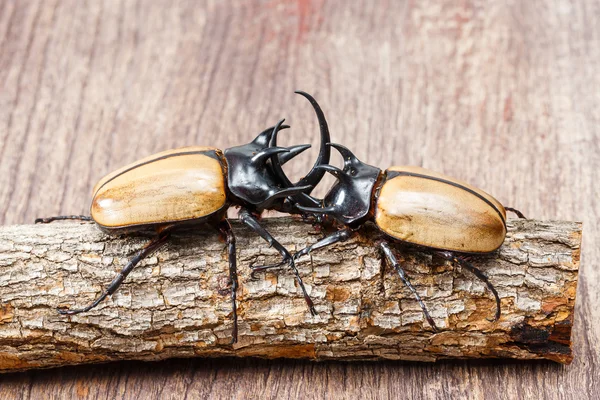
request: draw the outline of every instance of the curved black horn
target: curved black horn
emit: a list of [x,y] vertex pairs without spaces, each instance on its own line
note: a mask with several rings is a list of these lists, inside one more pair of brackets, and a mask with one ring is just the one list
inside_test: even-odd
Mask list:
[[309,100],[316,114],[319,123],[320,133],[320,143],[319,154],[316,161],[311,170],[305,177],[295,184],[297,186],[311,185],[316,186],[324,176],[325,171],[314,168],[319,165],[329,164],[330,158],[330,147],[326,145],[331,141],[327,122],[323,112],[319,105],[313,97],[307,93],[302,91],[295,91],[295,93],[300,95]]
[[[263,147],[267,146],[271,138],[273,131],[276,127],[277,126],[273,126],[266,129],[259,134],[252,142],[253,143],[261,147]],[[278,129],[279,130],[287,129],[291,127],[288,125],[283,125],[279,124]]]
[[344,146],[339,144],[333,143],[328,143],[327,145],[334,148],[340,153],[343,158],[344,165],[346,168],[351,166],[352,162],[359,161],[357,157],[351,152],[351,150]]
[[[311,185],[313,188],[299,195],[294,198],[299,204],[315,206],[320,205],[321,201],[308,195],[320,181],[323,177],[326,171],[317,167],[329,163],[331,150],[329,145],[330,139],[330,135],[324,114],[320,107],[314,98],[306,92],[300,91],[294,91],[299,94],[308,99],[316,113],[319,123],[321,140],[319,154],[316,161],[311,170],[304,178],[294,184],[287,178],[281,166],[282,164],[281,159],[278,155],[271,156],[271,162],[274,173],[286,187]],[[276,125],[270,137],[269,146],[275,147],[277,142],[277,134],[278,130]],[[281,121],[279,125],[284,121]]]
[[286,148],[276,147],[268,147],[256,154],[251,158],[251,162],[254,163],[258,163],[262,161],[266,161],[266,159],[274,155],[285,153],[289,153],[289,151],[291,151]]

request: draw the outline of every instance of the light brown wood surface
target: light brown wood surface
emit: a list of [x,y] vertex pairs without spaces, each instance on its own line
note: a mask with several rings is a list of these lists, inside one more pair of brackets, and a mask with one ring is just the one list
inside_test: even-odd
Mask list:
[[[351,148],[361,160],[384,167],[398,164],[423,166],[472,183],[533,218],[584,221],[581,268],[574,331],[574,362],[565,367],[550,363],[497,362],[397,363],[353,363],[241,360],[189,360],[152,363],[120,363],[0,376],[0,388],[4,398],[98,397],[123,398],[163,397],[263,398],[398,398],[458,398],[591,398],[600,391],[600,321],[598,228],[600,149],[600,47],[599,2],[590,0],[524,1],[278,1],[208,2],[139,1],[0,1],[0,219],[3,224],[23,223],[58,213],[86,213],[92,187],[104,174],[152,153],[186,145],[206,145],[224,148],[246,141],[284,116],[293,127],[281,135],[282,146],[317,140],[318,128],[310,106],[292,91],[299,88],[315,95],[327,114],[333,139]],[[315,150],[288,166],[289,175],[300,177],[312,163]]]

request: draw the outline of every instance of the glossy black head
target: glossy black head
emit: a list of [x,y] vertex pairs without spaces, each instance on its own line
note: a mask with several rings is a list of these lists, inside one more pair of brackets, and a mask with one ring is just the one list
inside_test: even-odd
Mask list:
[[337,180],[322,201],[322,207],[318,208],[298,206],[300,210],[311,213],[322,214],[333,218],[338,221],[351,226],[360,224],[369,216],[374,188],[381,173],[380,169],[361,162],[350,150],[340,144],[328,144],[340,152],[344,160],[343,170],[329,164],[316,167],[332,174]]
[[[276,157],[279,163],[284,163],[310,147],[310,145],[303,145],[284,148],[270,145],[272,135],[279,131],[290,127],[286,125],[282,125],[283,119],[277,125],[262,132],[251,143],[226,149],[224,153],[227,163],[227,182],[229,191],[240,204],[259,211],[266,209],[280,209],[286,197],[295,195],[312,190],[313,185],[307,185],[288,187],[277,177],[270,162],[272,157]],[[286,158],[278,159],[280,154]]]

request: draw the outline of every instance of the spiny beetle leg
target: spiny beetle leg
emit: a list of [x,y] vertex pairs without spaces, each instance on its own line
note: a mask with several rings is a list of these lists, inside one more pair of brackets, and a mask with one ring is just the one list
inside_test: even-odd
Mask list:
[[[294,261],[303,256],[309,254],[313,251],[339,242],[343,242],[347,240],[351,237],[353,230],[350,228],[345,228],[331,234],[310,246],[308,246],[295,253],[293,257]],[[267,265],[261,266],[251,266],[252,274],[263,271],[268,269],[281,267],[284,263],[280,263],[278,264]]]
[[304,248],[294,254],[294,260],[296,260],[304,255],[308,255],[311,251],[326,247],[339,242],[343,242],[347,240],[352,236],[353,230],[350,228],[345,228],[331,234],[310,246]]
[[229,276],[231,284],[231,291],[232,313],[233,324],[231,344],[238,342],[238,327],[237,312],[236,297],[238,286],[237,266],[236,249],[236,241],[234,233],[228,220],[224,220],[219,223],[217,227],[223,236],[225,237],[228,248]]
[[48,223],[59,220],[75,220],[88,221],[92,221],[92,220],[91,216],[77,215],[67,215],[63,216],[56,216],[45,218],[39,218],[35,219],[34,223],[36,224],[41,223]]
[[406,275],[405,272],[399,264],[388,243],[383,240],[379,245],[379,246],[383,253],[389,265],[390,265],[394,268],[405,285],[413,294],[422,309],[424,315],[428,322],[435,332],[439,331],[433,319],[430,315],[424,303],[414,287],[413,286]]
[[473,273],[478,279],[485,283],[488,288],[493,294],[495,299],[496,305],[496,312],[493,321],[498,321],[500,317],[501,309],[500,299],[497,291],[493,285],[484,273],[473,265],[463,257],[456,255],[449,251],[436,251],[435,253],[441,257],[453,263],[457,264]]
[[163,231],[157,238],[145,245],[143,249],[139,250],[137,254],[132,258],[97,299],[87,306],[80,309],[63,309],[61,308],[57,309],[58,313],[64,315],[73,315],[88,311],[95,307],[109,295],[113,295],[128,275],[139,262],[165,244],[170,236],[169,231]]
[[252,264],[250,264],[251,274],[251,278],[254,279],[258,279],[258,277],[254,274],[270,269],[275,269],[283,267],[287,262],[284,258],[284,261],[280,262],[281,263],[267,265],[255,266]]
[[259,222],[250,211],[242,207],[239,212],[240,220],[252,230],[260,236],[280,253],[283,258],[281,263],[282,265],[287,263],[292,270],[301,289],[308,307],[312,315],[317,315],[317,313],[312,300],[308,294],[297,269],[293,258],[287,249],[272,237],[272,236],[265,228],[261,226]]
[[[350,228],[345,228],[335,232],[317,242],[310,246],[308,246],[295,253],[293,257],[294,261],[303,256],[303,255],[307,255],[314,250],[315,250],[334,244],[338,242],[342,242],[347,240],[351,237],[353,230]],[[269,269],[278,268],[284,265],[286,261],[276,264],[259,266],[255,266],[251,265],[250,268],[252,269],[251,278],[256,279],[255,274]]]

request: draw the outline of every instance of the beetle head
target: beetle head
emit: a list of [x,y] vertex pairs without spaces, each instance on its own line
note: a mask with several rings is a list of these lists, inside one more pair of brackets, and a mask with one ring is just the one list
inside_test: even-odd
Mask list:
[[271,145],[271,138],[280,130],[290,127],[284,124],[282,119],[277,125],[262,132],[251,142],[247,144],[226,149],[224,153],[227,163],[227,181],[229,190],[242,204],[257,210],[270,209],[281,209],[285,197],[294,196],[312,190],[313,186],[309,184],[287,187],[275,173],[271,164],[271,159],[276,159],[279,166],[309,148],[310,145],[293,146],[285,148]]
[[298,206],[300,210],[308,213],[323,214],[347,225],[357,225],[368,217],[371,207],[374,188],[381,173],[380,169],[362,162],[347,148],[341,145],[332,143],[328,145],[339,151],[344,160],[343,170],[329,164],[316,167],[328,172],[334,176],[337,180],[322,201],[322,208]]

